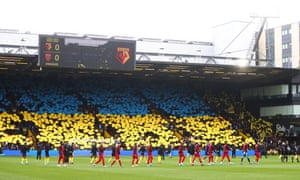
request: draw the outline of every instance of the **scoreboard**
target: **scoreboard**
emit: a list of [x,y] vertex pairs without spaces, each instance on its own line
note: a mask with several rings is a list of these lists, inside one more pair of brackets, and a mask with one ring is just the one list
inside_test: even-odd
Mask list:
[[39,35],[39,65],[42,67],[56,67],[61,68],[84,69],[90,69],[99,70],[103,69],[108,70],[118,70],[131,71],[135,69],[136,41],[131,40],[109,39],[95,39],[80,37],[59,36],[53,35]]

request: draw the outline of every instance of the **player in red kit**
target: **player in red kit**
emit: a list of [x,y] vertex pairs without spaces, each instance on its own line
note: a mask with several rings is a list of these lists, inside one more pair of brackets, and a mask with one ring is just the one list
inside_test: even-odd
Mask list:
[[229,148],[230,150],[228,143],[227,145],[227,141],[225,141],[225,144],[223,146],[223,153],[220,164],[223,164],[224,158],[226,157],[229,163],[230,165],[231,163],[231,161],[229,155]]
[[206,146],[206,150],[208,158],[208,165],[210,165],[214,164],[214,159],[213,155],[214,151],[214,143],[212,142],[213,143],[208,143]]
[[260,158],[260,150],[259,143],[256,143],[255,146],[255,163],[258,163]]
[[147,148],[147,158],[148,156],[147,160],[147,164],[148,168],[150,166],[152,166],[153,157],[152,152],[152,146],[151,142],[150,142]]
[[115,163],[116,161],[118,161],[121,168],[122,167],[122,163],[120,157],[120,147],[118,143],[114,146],[116,147],[113,147],[113,150],[115,154],[114,158],[116,158],[112,161],[111,166],[112,167]]
[[185,162],[185,157],[184,152],[185,148],[183,143],[181,143],[178,148],[179,162],[178,160],[179,166],[183,166],[184,160]]
[[105,166],[104,151],[105,149],[103,143],[101,142],[98,149],[99,157],[97,161],[96,161],[94,165],[96,165],[100,163],[101,162],[102,162],[102,166],[105,167],[107,166]]
[[138,152],[138,148],[137,143],[135,143],[132,149],[132,167],[138,166],[139,161]]
[[59,150],[59,155],[57,167],[58,166],[59,168],[61,164],[64,164],[65,157],[64,156],[64,144],[62,141],[61,144],[59,147],[58,152]]
[[194,154],[192,162],[193,167],[194,166],[194,162],[197,158],[199,160],[201,167],[203,164],[203,162],[200,154],[202,149],[201,144],[200,146],[197,142],[194,146]]
[[250,160],[248,156],[248,154],[249,146],[247,142],[245,142],[242,146],[242,151],[243,153],[240,164],[242,165],[243,163],[243,159],[246,158],[247,158],[249,164],[251,164]]

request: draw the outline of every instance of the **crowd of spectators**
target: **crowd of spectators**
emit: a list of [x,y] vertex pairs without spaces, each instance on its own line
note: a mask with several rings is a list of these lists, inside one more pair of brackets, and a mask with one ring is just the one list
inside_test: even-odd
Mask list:
[[31,143],[35,141],[51,141],[52,144],[57,145],[62,141],[68,140],[78,143],[81,148],[89,147],[92,140],[99,140],[113,143],[112,137],[118,135],[121,141],[129,147],[135,142],[142,142],[152,141],[156,145],[175,143],[185,136],[196,136],[204,142],[209,141],[221,142],[228,141],[237,145],[246,139],[254,144],[254,140],[264,140],[272,135],[272,124],[260,118],[256,118],[247,111],[243,103],[236,97],[229,93],[210,93],[203,91],[206,87],[197,86],[182,82],[172,82],[159,80],[153,81],[145,81],[138,79],[116,79],[108,77],[78,76],[63,76],[51,74],[42,76],[30,75],[17,76],[8,74],[1,77],[0,92],[0,140],[9,144],[13,144],[25,142]]

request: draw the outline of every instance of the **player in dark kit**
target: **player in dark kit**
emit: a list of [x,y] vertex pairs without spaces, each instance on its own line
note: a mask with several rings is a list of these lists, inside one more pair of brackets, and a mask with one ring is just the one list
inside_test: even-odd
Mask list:
[[20,146],[20,151],[22,156],[21,163],[22,164],[28,164],[27,153],[29,150],[29,148],[27,144],[25,142],[24,144]]
[[167,151],[168,157],[171,158],[172,158],[172,157],[173,153],[172,155],[173,149],[173,145],[171,142],[168,146]]
[[36,152],[37,150],[36,159],[37,160],[41,160],[42,148],[42,144],[43,143],[39,142],[37,144]]
[[179,159],[178,164],[179,162],[179,166],[183,166],[184,160],[185,162],[185,157],[184,152],[185,148],[183,143],[181,143],[178,148],[178,153]]
[[207,140],[207,144],[206,142],[204,150],[205,151],[204,155],[203,160],[206,160],[208,157],[208,148],[210,144]]
[[138,152],[138,147],[136,142],[132,148],[132,161],[131,165],[132,163],[132,167],[138,166],[139,161]]
[[50,157],[49,151],[51,150],[51,144],[47,142],[46,142],[44,147],[45,153],[44,165],[48,165]]
[[297,153],[298,149],[297,144],[295,140],[294,142],[291,146],[291,154],[292,158],[291,156],[292,163],[294,163],[294,159],[297,163],[299,163],[298,152]]
[[187,149],[188,153],[190,162],[191,164],[194,156],[194,144],[190,143],[189,144]]
[[100,143],[98,150],[99,156],[98,160],[95,162],[94,166],[100,163],[101,162],[102,162],[102,166],[105,167],[107,166],[105,166],[104,151],[105,149],[103,143]]
[[231,147],[232,154],[232,158],[236,158],[236,148],[234,144],[232,144]]
[[142,162],[144,159],[145,154],[146,150],[145,146],[143,145],[145,144],[141,144],[139,151],[140,153],[140,158],[139,162]]
[[91,153],[90,151],[91,155],[90,158],[91,156],[90,164],[94,164],[95,160],[96,162],[97,154],[97,150],[96,143],[93,143],[91,149]]
[[164,145],[161,144],[158,148],[158,163],[161,163],[161,159],[162,160],[166,159],[164,157],[165,149]]
[[215,160],[216,163],[219,159],[219,157],[221,161],[221,156],[222,144],[221,143],[217,143],[214,148],[215,150],[216,155]]
[[108,161],[109,164],[115,157],[115,143],[112,147],[111,152],[111,156]]
[[288,141],[285,142],[283,141],[280,148],[281,148],[281,162],[283,162],[287,163],[288,161],[288,153],[289,155],[288,150],[289,148]]
[[64,166],[67,166],[70,162],[70,154],[72,154],[72,148],[70,144],[66,143],[64,145]]
[[119,163],[120,167],[122,167],[122,163],[120,157],[120,145],[117,143],[113,149],[113,150],[115,154],[114,155],[115,159],[112,161],[111,166],[112,167],[115,163],[117,160]]
[[75,149],[75,145],[73,142],[70,146],[69,144],[69,151],[68,149],[69,155],[69,162],[70,164],[74,164],[74,154],[73,154]]

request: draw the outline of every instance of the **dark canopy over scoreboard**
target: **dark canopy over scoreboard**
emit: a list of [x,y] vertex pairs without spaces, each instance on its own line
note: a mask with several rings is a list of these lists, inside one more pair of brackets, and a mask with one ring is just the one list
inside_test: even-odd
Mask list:
[[136,42],[133,40],[107,39],[95,39],[80,37],[68,37],[52,35],[39,35],[39,65],[42,67],[55,67],[68,68],[79,69],[118,70],[131,71],[135,69]]

